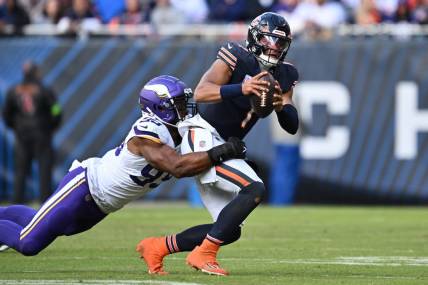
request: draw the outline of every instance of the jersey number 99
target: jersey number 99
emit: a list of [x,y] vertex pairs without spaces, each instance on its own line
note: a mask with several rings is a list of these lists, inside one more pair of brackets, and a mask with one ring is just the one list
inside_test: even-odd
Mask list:
[[[161,181],[165,181],[169,180],[172,176],[168,173],[164,173],[164,172],[154,168],[149,164],[148,163],[141,171],[141,176],[145,179],[141,180],[138,176],[130,175],[131,180],[132,180],[137,184],[142,187],[145,187],[149,182],[149,188],[156,188],[161,183],[154,183],[157,179],[161,178]],[[160,176],[164,175],[162,178]]]

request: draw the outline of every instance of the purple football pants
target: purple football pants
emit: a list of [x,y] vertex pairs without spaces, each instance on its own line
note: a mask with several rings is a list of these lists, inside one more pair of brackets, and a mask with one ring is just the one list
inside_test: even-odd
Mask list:
[[92,199],[87,182],[86,171],[83,167],[78,167],[70,172],[64,177],[56,191],[41,207],[38,211],[26,206],[18,205],[14,205],[7,207],[0,207],[0,244],[4,244],[16,250],[24,255],[32,256],[37,254],[55,240],[58,236],[65,235],[73,235],[88,230],[103,219],[106,215],[99,208]]

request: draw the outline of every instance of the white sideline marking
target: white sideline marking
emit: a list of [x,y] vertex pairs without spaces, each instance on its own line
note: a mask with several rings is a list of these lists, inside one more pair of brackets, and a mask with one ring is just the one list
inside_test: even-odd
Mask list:
[[[357,257],[340,257],[328,259],[319,259],[315,258],[301,259],[293,259],[255,258],[222,258],[219,260],[232,261],[258,262],[269,263],[301,264],[315,264],[338,265],[348,265],[371,266],[428,266],[428,257],[420,257],[398,256],[361,256]],[[174,258],[169,259],[182,259],[172,257]]]
[[[232,261],[253,262],[274,263],[297,264],[316,264],[335,265],[370,266],[428,266],[428,257],[396,256],[359,256],[357,257],[345,257],[327,258],[323,259],[319,258],[295,259],[267,258],[221,258],[220,261]],[[96,259],[100,260],[123,259],[130,259],[126,257],[78,257],[69,256],[65,257],[43,257],[43,259],[56,260],[69,259],[82,260],[90,259],[92,260]],[[170,256],[167,260],[184,260],[184,257],[178,257]],[[36,271],[40,273],[44,271]]]
[[107,284],[122,285],[150,284],[163,285],[201,285],[203,284],[194,283],[167,281],[142,280],[0,280],[0,284],[17,285],[34,285],[55,284],[78,285],[99,285],[99,284],[103,285]]

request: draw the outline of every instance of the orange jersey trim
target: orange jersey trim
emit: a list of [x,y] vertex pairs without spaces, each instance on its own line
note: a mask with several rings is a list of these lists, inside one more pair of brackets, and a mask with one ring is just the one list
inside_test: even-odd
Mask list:
[[235,63],[237,60],[237,58],[231,53],[226,49],[223,47],[221,47],[221,51],[222,51],[228,55],[229,55],[229,56]]
[[226,169],[221,167],[222,166],[216,166],[215,169],[220,173],[238,182],[244,186],[244,187],[248,186],[251,182],[236,174]]
[[224,60],[222,61],[226,62],[231,69],[234,70],[235,68],[236,63],[232,62],[229,58],[220,51],[219,50],[218,55],[219,59]]

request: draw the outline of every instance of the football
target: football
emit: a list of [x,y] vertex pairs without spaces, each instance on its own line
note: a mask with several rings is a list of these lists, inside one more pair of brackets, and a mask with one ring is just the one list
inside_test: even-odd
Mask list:
[[269,73],[268,72],[265,76],[261,77],[261,79],[270,83],[268,87],[268,91],[266,92],[262,92],[262,96],[253,95],[252,94],[250,98],[251,106],[256,115],[261,118],[267,117],[274,109],[273,103],[273,99],[275,91],[275,80],[273,76]]

